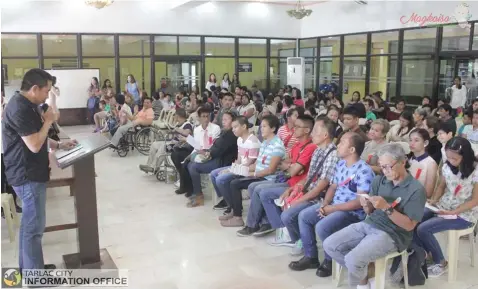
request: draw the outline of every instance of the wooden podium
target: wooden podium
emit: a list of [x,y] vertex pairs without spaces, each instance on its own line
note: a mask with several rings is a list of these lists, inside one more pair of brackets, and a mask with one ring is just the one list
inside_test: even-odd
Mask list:
[[[69,151],[57,151],[55,154],[57,158],[58,167],[64,171],[72,166],[72,177],[60,184],[64,186],[70,186],[70,195],[74,195],[74,200],[76,216],[76,223],[72,224],[59,225],[46,228],[45,232],[77,228],[78,238],[78,253],[68,254],[63,256],[66,268],[77,269],[117,269],[115,265],[106,249],[100,250],[99,245],[98,222],[95,175],[95,170],[94,155],[108,147],[110,143],[108,139],[99,134],[94,134],[87,138],[79,140],[79,145],[75,148]],[[55,179],[50,182],[54,183]]]

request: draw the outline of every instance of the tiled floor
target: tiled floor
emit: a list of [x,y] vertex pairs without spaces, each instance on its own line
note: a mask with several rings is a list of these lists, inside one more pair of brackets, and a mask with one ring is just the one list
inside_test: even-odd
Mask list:
[[[116,153],[106,150],[97,155],[96,160],[98,209],[99,213],[100,247],[107,248],[118,267],[130,270],[130,288],[179,289],[214,289],[218,288],[239,289],[293,289],[310,288],[319,289],[336,288],[329,278],[321,279],[315,276],[315,271],[293,272],[288,269],[287,264],[296,258],[289,256],[287,248],[277,248],[268,246],[265,239],[252,238],[240,238],[235,235],[236,229],[221,228],[217,220],[218,212],[213,211],[211,200],[202,208],[187,209],[185,205],[186,199],[182,196],[175,196],[173,186],[158,182],[154,176],[147,176],[138,170],[138,165],[147,159],[135,152],[122,159]],[[452,284],[448,284],[446,276],[436,279],[427,281],[426,288],[469,289],[478,287],[478,269],[470,267],[469,241],[461,240],[458,281]],[[74,222],[73,201],[66,189],[53,189],[48,192],[47,207],[47,225]],[[76,232],[72,230],[44,234],[44,254],[46,262],[60,264],[63,254],[76,252]],[[2,237],[1,260],[2,266],[16,266],[18,252],[15,244],[9,243],[6,227],[2,219]],[[67,133],[79,139],[86,136],[91,130],[87,127],[64,128]]]

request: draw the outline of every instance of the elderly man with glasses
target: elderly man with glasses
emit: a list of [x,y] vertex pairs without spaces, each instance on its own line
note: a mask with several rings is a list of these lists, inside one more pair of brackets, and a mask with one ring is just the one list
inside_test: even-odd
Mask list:
[[412,241],[413,231],[423,216],[426,199],[424,187],[412,176],[406,170],[407,157],[400,144],[392,143],[383,147],[379,152],[379,166],[383,172],[383,176],[377,176],[372,183],[369,196],[359,196],[361,204],[368,216],[364,221],[353,224],[335,233],[325,240],[323,246],[325,251],[337,262],[348,269],[349,281],[350,285],[358,285],[357,289],[369,288],[368,266],[376,260],[384,257],[393,252],[400,252],[406,249]]

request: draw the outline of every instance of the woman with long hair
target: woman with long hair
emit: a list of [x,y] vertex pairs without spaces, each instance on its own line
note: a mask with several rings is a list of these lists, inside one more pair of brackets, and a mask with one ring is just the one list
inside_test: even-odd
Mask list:
[[352,94],[351,100],[350,100],[349,104],[352,103],[357,103],[361,101],[361,95],[359,91],[354,91]]
[[133,75],[131,74],[130,73],[127,77],[127,82],[125,86],[125,91],[130,94],[133,98],[134,102],[139,105],[141,103],[141,99],[140,94],[141,96],[141,91]]
[[228,73],[224,73],[223,78],[221,84],[221,88],[224,89],[228,90],[228,92],[231,85],[231,82],[229,78],[229,74]]
[[92,77],[89,88],[88,89],[88,98],[87,103],[88,113],[88,117],[89,123],[94,123],[94,115],[98,106],[99,102],[99,98],[101,95],[98,78],[96,77]]
[[425,208],[424,216],[421,223],[417,226],[415,240],[427,252],[431,253],[434,264],[428,268],[428,277],[438,277],[447,271],[448,267],[448,263],[443,254],[441,247],[434,235],[437,233],[450,230],[461,230],[472,227],[478,220],[478,173],[475,167],[474,160],[474,153],[468,140],[461,137],[454,137],[446,143],[445,148],[447,162],[442,166],[439,184],[428,202],[434,209]]
[[232,80],[230,84],[230,90],[228,90],[232,93],[235,93],[235,89],[238,87],[241,87],[241,84],[239,80],[238,74],[234,73],[233,76]]
[[212,72],[209,76],[208,80],[206,84],[206,90],[211,91],[211,86],[215,86],[216,88],[217,84],[216,75],[213,73]]
[[249,92],[246,92],[242,97],[242,101],[241,106],[240,106],[236,108],[238,112],[239,115],[245,116],[252,125],[255,125],[256,121],[256,108],[254,104],[251,100],[251,98]]
[[334,138],[337,138],[342,134],[343,130],[339,122],[340,110],[339,108],[333,105],[331,105],[328,109],[326,115],[327,118],[331,120],[332,120],[335,125],[335,133]]
[[410,167],[409,170],[410,174],[424,186],[427,198],[431,198],[436,184],[436,173],[438,169],[438,166],[434,159],[427,153],[427,148],[430,143],[430,137],[428,131],[424,129],[416,129],[411,132],[409,142],[410,150],[409,163]]
[[302,98],[301,91],[301,90],[295,87],[292,90],[292,97],[294,100],[294,104],[297,106],[304,106],[304,102]]
[[398,125],[393,126],[391,130],[390,131],[390,142],[408,142],[409,140],[409,136],[412,130],[414,129],[415,125],[413,118],[413,114],[410,112],[406,111],[401,114],[399,118],[400,124]]
[[317,94],[313,91],[309,91],[307,94],[307,99],[305,103],[305,107],[306,109],[310,107],[314,107],[315,108],[317,104]]

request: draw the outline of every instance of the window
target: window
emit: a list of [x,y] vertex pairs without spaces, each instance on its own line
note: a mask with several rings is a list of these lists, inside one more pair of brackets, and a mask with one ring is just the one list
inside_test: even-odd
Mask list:
[[42,35],[42,39],[43,51],[44,56],[50,56],[59,57],[57,56],[66,57],[77,56],[77,35]]
[[[123,91],[127,81],[127,76],[131,74],[135,77],[136,83],[137,81],[139,87],[147,92],[148,96],[152,96],[151,93],[151,63],[150,58],[120,58],[120,87]],[[114,81],[114,78],[109,80]]]
[[367,35],[365,34],[359,34],[357,35],[353,35],[345,36],[344,39],[344,55],[365,55],[367,52]]
[[155,48],[155,55],[177,55],[178,53],[177,48],[178,50],[177,43],[177,36],[155,36],[154,40],[155,42],[154,46]]
[[[391,48],[391,46],[392,42],[397,43],[398,41],[398,36],[399,32],[397,31],[392,31],[390,32],[372,33],[371,40],[371,54],[383,54],[392,53]],[[396,50],[395,53],[397,52]]]
[[469,38],[470,34],[470,30],[465,27],[464,29],[458,25],[454,25],[452,26],[444,26],[443,31],[442,50],[447,51],[458,51],[469,50],[469,46],[470,40]]
[[295,55],[296,44],[296,40],[289,40],[271,39],[270,42],[270,56],[273,57],[294,57]]
[[179,54],[182,55],[199,55],[201,54],[200,41],[200,37],[195,37],[179,36]]
[[131,35],[133,36],[119,36],[119,54],[126,56],[149,56],[150,52],[150,40],[149,36]]
[[[338,85],[339,81],[340,57],[332,57],[330,58],[320,58],[319,61],[319,72],[320,70],[319,77],[319,82],[320,84],[324,84],[325,82],[329,83],[332,81],[337,83]],[[319,85],[319,89],[320,91],[320,87]]]
[[[383,92],[384,99],[391,99],[395,98],[396,86],[396,73],[397,65],[396,56],[393,60],[391,56],[372,56],[370,59],[370,83],[369,92],[371,93],[379,91]],[[393,89],[390,88],[393,87]]]
[[[341,41],[340,40],[340,36],[335,36],[337,37],[325,37],[321,38],[320,43],[321,47],[321,57],[328,56],[333,56],[340,55],[340,45]],[[327,49],[324,51],[330,51],[330,55],[325,54],[322,54],[323,49]]]
[[71,69],[78,68],[78,59],[76,58],[48,58],[44,59],[44,68],[47,69]]
[[432,96],[433,88],[434,63],[433,58],[427,56],[404,56],[402,67],[401,94],[402,98],[406,99],[407,104],[413,104],[417,105],[421,104],[422,97],[425,95]]
[[315,90],[316,78],[316,58],[305,58],[305,73],[304,84],[306,92],[308,89]]
[[362,97],[365,92],[365,88],[366,64],[366,57],[344,57],[343,78],[343,99],[344,103],[348,103],[354,91],[358,91]]
[[473,40],[472,49],[474,50],[478,50],[478,23],[475,23],[474,26],[474,31]]
[[[6,77],[8,82],[15,80],[22,80],[25,73],[29,70],[33,68],[39,68],[39,63],[37,59],[3,59],[2,62],[3,67],[6,71]],[[15,89],[16,91],[19,87]],[[17,83],[20,85],[20,82]]]
[[3,57],[7,57],[11,56],[16,57],[34,57],[38,56],[38,49],[37,36],[34,34],[1,34],[2,46],[1,52]]
[[83,56],[114,56],[114,37],[109,35],[82,35],[82,50]]
[[[403,53],[434,53],[436,41],[436,28],[425,28],[421,29],[417,29],[409,30],[404,31]],[[398,53],[398,41],[392,45],[392,53]]]
[[224,74],[227,73],[229,74],[229,78],[231,81],[235,72],[235,58],[226,58],[206,57],[205,62],[205,83],[207,82],[211,73],[213,73],[216,75],[217,85],[221,85],[222,79]]
[[208,37],[207,37],[205,37],[205,52],[206,56],[235,56],[235,39],[233,38]]
[[266,39],[260,39],[244,38],[240,38],[239,41],[239,56],[243,57],[246,56],[266,56]]
[[270,87],[271,91],[275,93],[276,92],[281,88],[287,85],[287,58],[272,58],[271,57],[269,71],[270,69]]
[[299,55],[302,57],[316,57],[317,55],[317,39],[315,38],[311,38],[313,39],[304,39],[299,41],[299,49],[300,47]]
[[113,82],[115,78],[115,59],[113,58],[83,58],[83,68],[95,69],[96,68],[100,70],[100,80],[99,78],[100,83],[104,81],[105,79],[109,79]]
[[267,84],[266,83],[266,59],[262,58],[239,58],[239,65],[238,69],[239,71],[239,78],[241,85],[246,86],[249,88],[255,83],[259,89],[265,89]]

